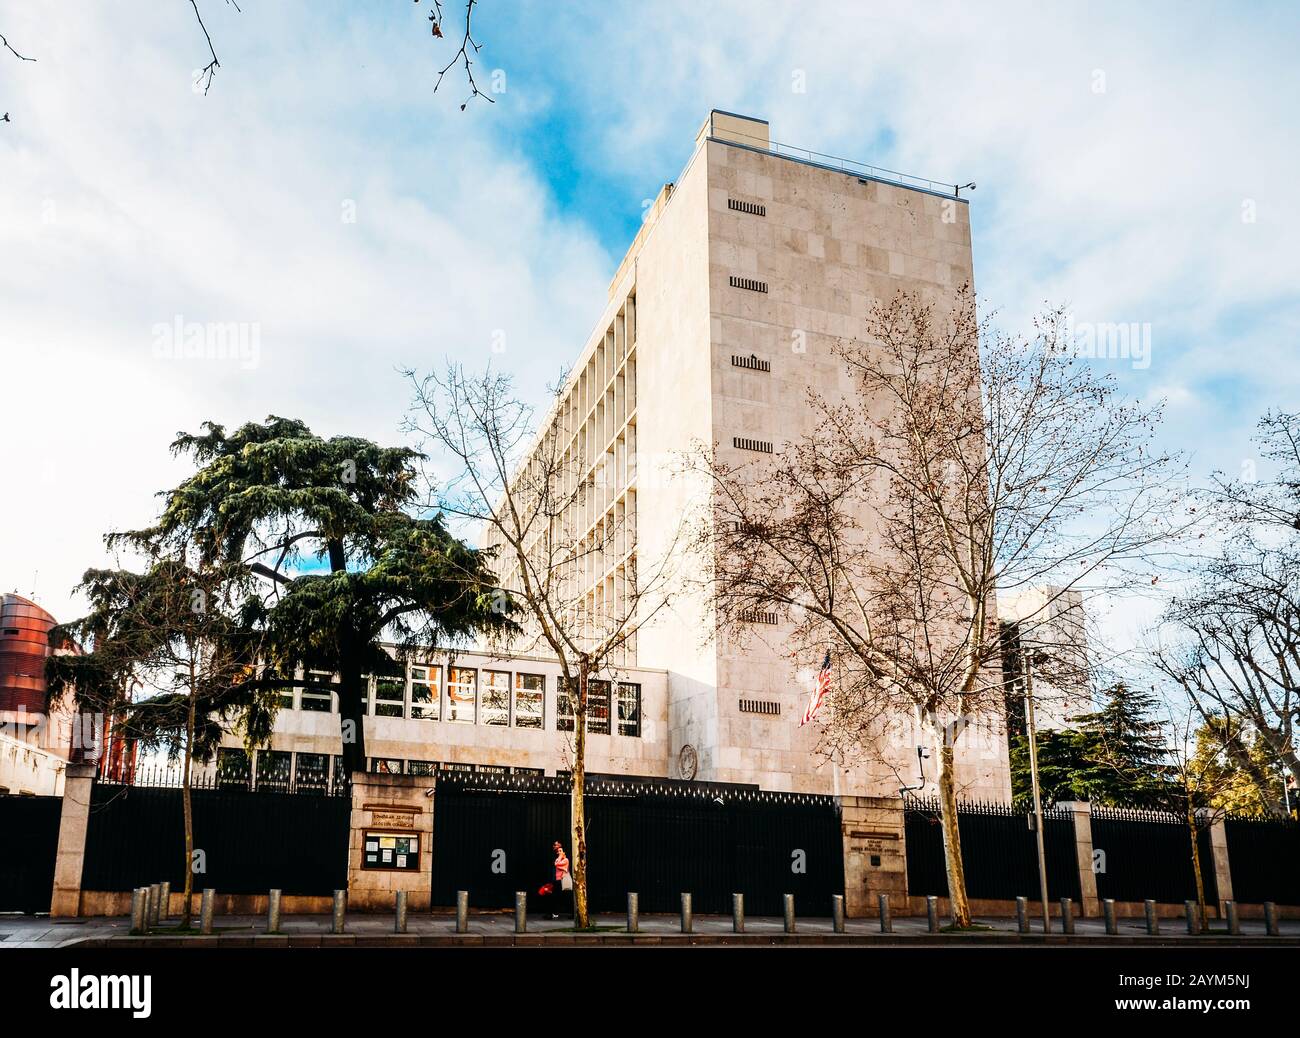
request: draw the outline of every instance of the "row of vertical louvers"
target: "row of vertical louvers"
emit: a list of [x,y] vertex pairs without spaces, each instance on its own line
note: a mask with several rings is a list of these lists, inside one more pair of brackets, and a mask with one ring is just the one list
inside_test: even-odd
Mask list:
[[[752,354],[748,356],[732,354],[731,361],[733,366],[759,372],[771,372],[771,363]],[[754,438],[733,436],[733,448],[752,451],[771,454],[774,448],[771,442]],[[752,278],[734,275],[729,278],[730,287],[761,293],[768,293],[768,283]],[[766,217],[766,209],[764,205],[737,199],[728,199],[728,205],[731,210],[759,217]]]

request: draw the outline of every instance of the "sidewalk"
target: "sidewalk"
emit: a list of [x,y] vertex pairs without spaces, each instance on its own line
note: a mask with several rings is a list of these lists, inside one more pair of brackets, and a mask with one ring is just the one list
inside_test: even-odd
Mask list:
[[1074,936],[1061,934],[1058,920],[1053,920],[1053,933],[1043,937],[1040,920],[1034,920],[1031,934],[1019,935],[1014,918],[984,918],[976,921],[991,929],[957,934],[929,934],[925,917],[895,917],[892,933],[882,934],[877,919],[847,920],[845,934],[834,934],[830,918],[798,919],[796,933],[786,934],[780,917],[747,918],[744,934],[733,934],[731,916],[695,916],[693,934],[681,934],[677,915],[642,915],[638,934],[627,934],[624,916],[598,916],[593,921],[602,931],[578,934],[566,932],[569,922],[530,915],[526,934],[514,934],[513,913],[470,915],[468,934],[456,934],[454,915],[410,914],[406,934],[395,934],[393,915],[350,914],[344,934],[331,934],[329,916],[303,915],[283,916],[280,935],[266,935],[264,916],[218,916],[212,936],[169,935],[177,920],[165,921],[150,936],[129,936],[130,918],[55,919],[27,916],[0,916],[0,949],[88,947],[320,947],[646,945],[678,946],[791,944],[824,946],[937,945],[959,944],[1132,946],[1264,944],[1283,947],[1300,947],[1300,923],[1283,924],[1281,937],[1267,937],[1263,920],[1242,920],[1240,937],[1228,936],[1225,922],[1213,920],[1210,934],[1189,936],[1183,919],[1162,919],[1160,936],[1148,935],[1142,919],[1120,919],[1118,935],[1108,936],[1102,919],[1076,919]]

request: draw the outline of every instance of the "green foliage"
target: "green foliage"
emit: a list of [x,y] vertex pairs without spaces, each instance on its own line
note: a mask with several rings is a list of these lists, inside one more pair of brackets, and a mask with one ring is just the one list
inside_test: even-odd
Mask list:
[[192,697],[197,699],[192,753],[200,760],[210,759],[221,739],[221,721],[237,715],[254,732],[263,726],[246,716],[260,712],[254,691],[241,686],[242,678],[250,671],[255,648],[233,607],[249,581],[243,568],[217,567],[201,573],[175,558],[155,559],[145,571],[89,569],[78,587],[90,601],[91,611],[81,619],[56,627],[51,633],[52,645],[74,640],[90,648],[84,655],[54,655],[46,661],[47,682],[54,699],[72,695],[79,713],[92,713],[114,718],[119,730],[148,748],[163,748],[174,758],[182,753]]
[[1264,739],[1246,730],[1240,722],[1223,716],[1214,716],[1196,731],[1194,754],[1188,766],[1208,793],[1208,805],[1234,814],[1256,816],[1284,814],[1285,798],[1282,778],[1278,770],[1275,758]]
[[[1101,710],[1071,719],[1074,727],[1063,731],[1046,730],[1036,733],[1041,793],[1045,805],[1065,800],[1085,800],[1112,806],[1155,807],[1164,804],[1169,780],[1168,754],[1161,724],[1150,719],[1155,697],[1121,683],[1108,690]],[[1023,735],[1010,739],[1010,761],[1013,799],[1022,806],[1033,802],[1028,741]]]
[[441,515],[416,515],[416,464],[422,456],[407,448],[386,448],[356,437],[321,438],[300,421],[270,416],[265,423],[247,423],[228,435],[223,426],[206,422],[200,434],[180,434],[172,445],[173,453],[192,456],[199,470],[167,493],[157,525],[116,538],[157,554],[193,546],[202,566],[245,567],[270,581],[259,596],[246,602],[241,617],[250,638],[257,634],[265,669],[244,681],[245,690],[270,691],[296,682],[284,679],[296,666],[337,673],[346,765],[354,771],[365,767],[363,717],[366,675],[392,668],[393,662],[380,643],[393,640],[403,655],[418,646],[514,629],[514,604],[497,587],[488,552],[469,547],[447,530]]

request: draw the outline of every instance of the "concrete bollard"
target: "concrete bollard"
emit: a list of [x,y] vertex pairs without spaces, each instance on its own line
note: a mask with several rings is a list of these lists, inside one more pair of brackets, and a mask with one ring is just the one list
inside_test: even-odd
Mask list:
[[1075,934],[1075,924],[1073,912],[1073,903],[1071,898],[1067,897],[1061,897],[1059,901],[1062,932],[1065,934]]
[[456,899],[456,933],[464,934],[468,932],[468,891],[458,889]]
[[627,896],[627,932],[636,934],[639,930],[639,894],[634,892],[629,892]]
[[1153,935],[1159,935],[1160,929],[1159,918],[1156,909],[1156,901],[1149,899],[1144,901],[1144,907],[1148,934]]
[[525,891],[516,891],[515,896],[514,917],[515,929],[514,933],[521,934],[526,932],[527,899],[527,895]]
[[1231,899],[1225,902],[1225,908],[1229,935],[1240,935],[1240,924],[1236,902]]
[[158,917],[159,921],[167,921],[169,917],[170,886],[170,881],[165,881],[159,884],[159,904]]
[[892,915],[890,906],[888,893],[881,893],[878,897],[880,930],[883,934],[892,932]]
[[346,916],[346,901],[347,891],[342,889],[333,891],[332,918],[332,927],[331,932],[335,934],[341,934],[345,932]]
[[275,934],[280,932],[282,890],[278,889],[271,889],[268,896],[267,929],[267,934]]
[[147,920],[146,924],[148,928],[152,928],[158,925],[159,919],[159,909],[160,891],[161,889],[159,884],[151,884],[148,888],[147,915]]
[[1015,900],[1016,908],[1017,927],[1020,934],[1030,933],[1030,928],[1027,911],[1027,898],[1018,895]]
[[844,895],[832,895],[832,909],[833,931],[836,933],[845,933],[845,918]]
[[1060,900],[1060,905],[1062,932],[1065,934],[1072,934],[1075,932],[1072,905],[1072,899],[1063,896]]
[[406,933],[408,926],[408,908],[407,891],[397,891],[395,895],[395,933]]
[[131,921],[131,933],[135,935],[144,934],[147,930],[148,896],[148,887],[138,887],[133,890],[132,896]]
[[682,933],[691,933],[693,929],[692,895],[684,891],[681,895],[680,924],[680,929]]
[[1108,935],[1118,935],[1118,928],[1115,910],[1115,903],[1113,899],[1103,899],[1102,903],[1103,913],[1105,921],[1105,930]]
[[1185,901],[1186,930],[1189,935],[1195,935],[1201,932],[1199,916],[1199,906],[1197,902],[1189,899]]
[[1263,903],[1264,915],[1266,926],[1266,934],[1269,936],[1280,936],[1280,931],[1279,920],[1276,905],[1273,901],[1267,901]]
[[215,893],[215,888],[206,888],[202,891],[200,907],[200,934],[205,935],[211,935],[213,931],[213,924]]
[[926,902],[928,926],[929,933],[940,933],[940,926],[938,910],[938,897],[932,895],[926,897]]
[[788,893],[783,895],[783,905],[784,929],[786,933],[796,933],[796,925],[794,895]]
[[733,919],[733,932],[738,933],[744,933],[745,921],[744,900],[743,893],[733,893],[732,897]]

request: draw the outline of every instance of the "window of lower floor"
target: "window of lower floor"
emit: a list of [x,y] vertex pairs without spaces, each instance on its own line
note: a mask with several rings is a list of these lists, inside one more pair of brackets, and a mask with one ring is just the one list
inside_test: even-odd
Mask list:
[[237,787],[248,788],[251,776],[251,763],[248,755],[243,749],[223,748],[218,751],[216,767],[216,780],[218,787]]
[[514,707],[514,723],[516,727],[538,729],[543,728],[543,720],[545,689],[545,679],[543,675],[516,673],[515,678]]
[[412,719],[439,720],[441,703],[441,682],[442,670],[441,666],[412,666],[411,671],[411,714]]
[[639,684],[627,683],[619,683],[617,701],[617,734],[621,736],[641,737],[641,689]]
[[292,772],[292,755],[289,751],[258,750],[256,754],[256,785],[259,790],[287,792],[290,787]]
[[446,719],[453,722],[476,723],[476,693],[477,671],[473,668],[448,667],[448,706]]
[[330,759],[328,754],[298,752],[296,756],[294,778],[296,790],[300,792],[326,791],[328,787]]
[[303,687],[300,691],[300,709],[305,711],[318,712],[332,712],[337,709],[334,694],[319,686],[338,683],[333,676],[325,672],[309,671],[306,675],[306,679],[316,684],[316,687]]
[[511,696],[509,672],[485,670],[483,674],[483,685],[481,695],[481,722],[486,725],[505,726],[509,725]]
[[404,678],[391,676],[380,676],[375,679],[374,690],[374,716],[402,718],[405,714],[404,700],[405,698],[406,684]]

